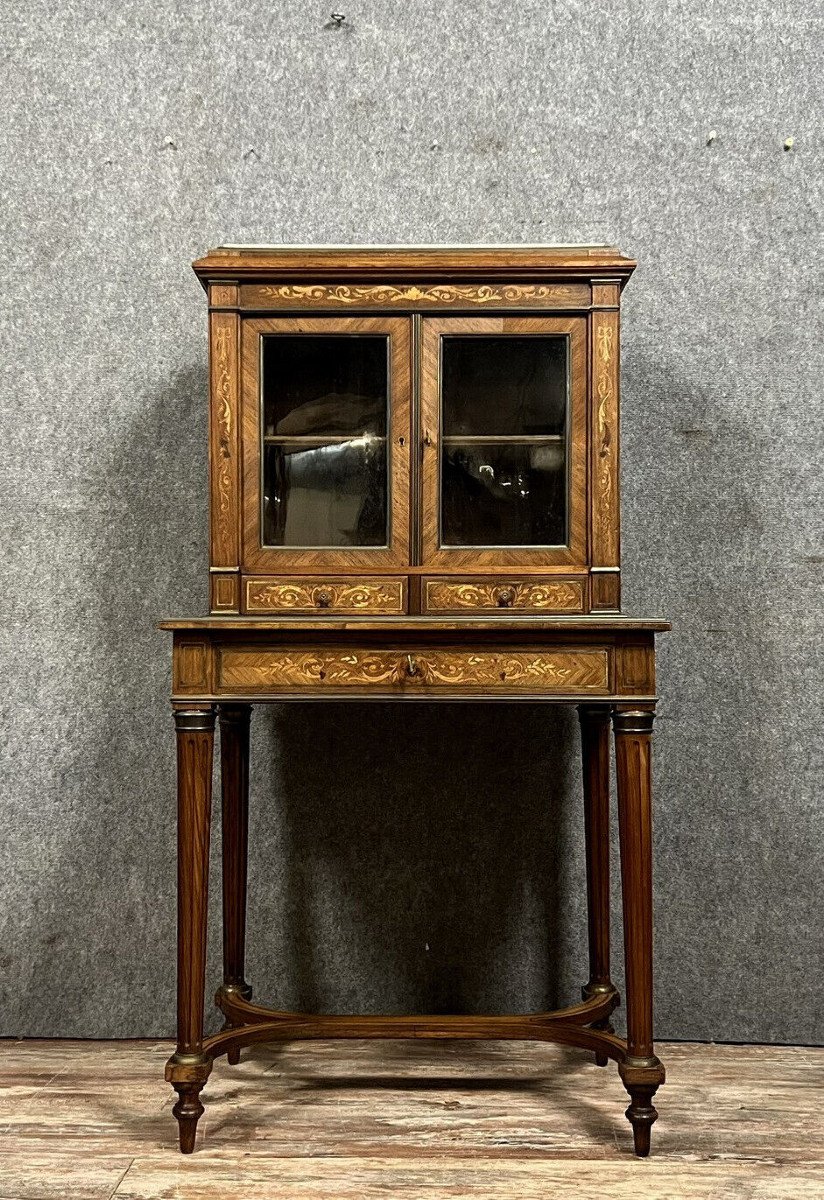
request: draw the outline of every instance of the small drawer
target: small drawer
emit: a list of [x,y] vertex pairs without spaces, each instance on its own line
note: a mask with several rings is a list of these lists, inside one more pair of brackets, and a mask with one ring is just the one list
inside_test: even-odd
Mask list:
[[422,600],[424,612],[453,613],[486,610],[508,611],[512,610],[551,614],[556,612],[581,613],[585,608],[585,580],[580,578],[542,578],[528,577],[514,578],[503,576],[495,577],[456,578],[452,577],[428,578],[424,580]]
[[331,577],[304,577],[298,578],[246,577],[243,590],[244,612],[249,614],[268,613],[303,615],[328,613],[333,614],[400,614],[406,611],[406,577],[375,578]]
[[606,648],[575,647],[547,650],[492,648],[462,649],[427,646],[419,648],[316,647],[276,648],[222,648],[218,662],[219,689],[248,694],[352,693],[366,695],[402,695],[521,694],[596,695],[609,693],[610,655]]

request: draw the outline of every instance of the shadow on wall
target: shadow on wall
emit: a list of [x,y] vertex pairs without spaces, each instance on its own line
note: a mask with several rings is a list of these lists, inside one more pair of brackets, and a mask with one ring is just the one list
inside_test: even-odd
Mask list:
[[[577,716],[568,710],[513,704],[415,704],[293,705],[258,714],[253,746],[252,885],[256,898],[250,904],[250,971],[258,995],[278,1005],[313,1011],[470,1013],[537,1010],[574,999],[586,976],[586,955],[575,966],[573,997],[566,996],[562,966],[567,926],[568,796],[579,794],[578,777],[570,781],[571,763],[577,771]],[[579,801],[572,818],[575,831],[582,821]]]
[[[672,621],[674,630],[659,639],[658,668],[659,705],[654,743],[656,1028],[659,1038],[743,1041],[765,1039],[765,1010],[778,1003],[774,995],[762,1009],[752,1003],[751,980],[781,979],[790,1006],[804,990],[780,962],[775,941],[764,930],[764,895],[778,905],[777,883],[789,879],[785,863],[795,836],[785,823],[782,803],[764,803],[767,796],[780,797],[794,769],[785,730],[797,731],[798,715],[784,706],[780,652],[787,636],[781,625],[793,620],[786,605],[772,605],[777,582],[794,568],[777,558],[770,530],[782,524],[775,511],[780,504],[791,529],[795,498],[782,479],[768,420],[756,421],[731,400],[738,386],[722,347],[713,363],[715,386],[699,385],[674,358],[629,347],[624,358],[624,562],[637,583],[633,590],[654,613]],[[755,384],[765,392],[763,412],[770,414],[769,377]],[[691,981],[710,978],[715,987],[692,989]],[[792,926],[797,900],[788,905],[787,926]],[[788,679],[785,694],[788,700],[798,684]],[[616,886],[612,911],[620,902]]]
[[170,677],[168,636],[155,630],[158,619],[177,607],[190,608],[191,580],[206,595],[205,365],[175,375],[161,394],[150,396],[115,435],[101,429],[82,511],[55,539],[55,560],[64,589],[48,626],[66,675],[58,685],[61,711],[52,713],[50,731],[51,761],[43,766],[41,815],[51,826],[42,833],[37,876],[26,897],[28,918],[18,930],[23,988],[8,997],[8,1034],[28,1036],[137,1036],[171,1032],[174,1020],[175,859],[174,854],[174,733],[168,705]]

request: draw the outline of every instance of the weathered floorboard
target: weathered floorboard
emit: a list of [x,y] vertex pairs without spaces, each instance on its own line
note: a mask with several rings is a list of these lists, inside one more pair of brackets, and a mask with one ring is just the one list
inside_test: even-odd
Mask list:
[[278,1200],[282,1197],[468,1196],[535,1198],[567,1194],[588,1197],[778,1200],[824,1196],[824,1049],[667,1044],[660,1048],[668,1067],[652,1159],[640,1162],[631,1156],[631,1131],[623,1116],[627,1096],[613,1069],[596,1070],[585,1052],[526,1042],[304,1042],[246,1050],[237,1068],[219,1061],[203,1093],[206,1105],[193,1158],[180,1157],[162,1065],[169,1044],[148,1042],[4,1042],[0,1059],[0,1200]]

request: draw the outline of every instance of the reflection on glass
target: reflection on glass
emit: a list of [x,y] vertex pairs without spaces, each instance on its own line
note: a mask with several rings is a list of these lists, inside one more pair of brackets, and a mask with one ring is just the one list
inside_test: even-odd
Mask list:
[[387,365],[388,341],[385,336],[359,335],[266,335],[263,340],[262,382],[265,435],[281,437],[374,434],[382,437],[387,431]]
[[293,444],[266,444],[264,456],[263,542],[268,546],[326,547],[383,546],[387,540],[386,445],[384,440],[365,437],[335,443]]
[[384,547],[388,541],[388,475],[386,445],[388,417],[388,338],[384,335],[277,335],[264,336],[262,356],[263,454],[263,544],[268,546],[315,547]]
[[563,544],[566,538],[564,448],[562,444],[498,445],[467,443],[444,446],[443,454],[442,519],[442,545],[451,546],[534,546]]
[[442,339],[442,380],[443,432],[444,436],[525,436],[560,435],[565,432],[567,396],[566,338],[562,336],[501,336],[447,336]]
[[441,546],[556,546],[565,544],[567,536],[567,339],[563,336],[446,336],[442,340]]

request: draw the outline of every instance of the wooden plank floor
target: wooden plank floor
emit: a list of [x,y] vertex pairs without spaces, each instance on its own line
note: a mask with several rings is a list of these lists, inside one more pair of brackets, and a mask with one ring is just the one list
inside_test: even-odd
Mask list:
[[582,1200],[663,1197],[690,1200],[803,1200],[824,1197],[824,1049],[676,1044],[659,1047],[670,1077],[659,1095],[660,1118],[653,1130],[653,1154],[649,1160],[634,1160],[624,1109],[628,1100],[613,1067],[598,1070],[585,1052],[523,1042],[314,1042],[248,1049],[236,1068],[219,1061],[205,1092],[196,1153],[186,1159],[176,1152],[171,1089],[161,1079],[168,1042],[4,1042],[0,1047],[0,1199],[20,1200],[277,1200],[281,1198],[478,1197],[525,1200],[572,1195]]

